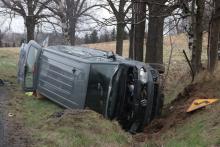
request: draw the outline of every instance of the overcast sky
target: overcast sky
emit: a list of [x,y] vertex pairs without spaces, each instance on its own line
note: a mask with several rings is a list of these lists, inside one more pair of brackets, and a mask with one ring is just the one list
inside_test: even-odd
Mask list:
[[[21,16],[17,16],[11,20],[10,18],[7,18],[3,16],[0,16],[0,24],[3,24],[3,27],[0,29],[4,29],[3,30],[9,27],[10,25],[10,31],[13,32],[19,33],[23,33],[25,29],[24,25],[24,21],[22,17]],[[98,12],[96,12],[96,16],[98,17],[100,16],[100,18],[109,18],[111,16],[107,11],[103,10],[98,10]],[[101,15],[99,15],[100,13]]]
[[10,27],[10,30],[11,32],[22,33],[24,32],[24,21],[22,17],[18,16],[14,18],[13,18],[11,22],[10,18],[8,18],[0,17],[0,23],[3,25],[1,29],[3,29],[3,30],[9,27]]

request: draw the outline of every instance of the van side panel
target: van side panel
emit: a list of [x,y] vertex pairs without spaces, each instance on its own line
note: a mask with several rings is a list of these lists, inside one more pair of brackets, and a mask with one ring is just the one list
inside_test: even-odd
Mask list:
[[61,55],[45,50],[44,50],[40,57],[39,70],[38,86],[37,88],[39,92],[43,95],[56,102],[64,106],[64,107],[78,109],[82,109],[84,108],[87,89],[89,69],[90,69],[90,65],[85,63],[80,62],[68,57]]

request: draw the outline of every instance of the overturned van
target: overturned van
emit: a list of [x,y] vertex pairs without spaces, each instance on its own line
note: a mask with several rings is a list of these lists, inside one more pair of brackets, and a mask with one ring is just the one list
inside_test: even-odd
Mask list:
[[54,46],[43,48],[34,41],[31,41],[27,44],[22,45],[20,52],[20,57],[18,65],[18,80],[22,85],[24,91],[29,92],[36,92],[44,96],[58,104],[70,109],[84,109],[88,108],[104,115],[106,118],[118,120],[122,127],[128,131],[133,132],[142,131],[145,125],[149,123],[153,118],[160,114],[163,104],[163,94],[161,88],[161,82],[160,73],[150,65],[145,63],[132,60],[128,60],[122,57],[109,52],[86,48],[87,47],[59,46]]

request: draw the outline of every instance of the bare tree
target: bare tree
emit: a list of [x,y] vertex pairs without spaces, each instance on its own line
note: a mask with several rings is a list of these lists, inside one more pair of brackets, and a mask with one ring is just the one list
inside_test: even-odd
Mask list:
[[[154,1],[148,0],[136,0],[134,1],[133,2],[133,19],[131,27],[130,38],[130,47],[129,54],[130,58],[131,58],[142,61],[143,59],[143,50],[145,31],[145,23],[147,18],[148,20],[148,29],[146,47],[147,48],[145,61],[147,62],[154,63],[163,63],[163,44],[164,24],[165,18],[170,16],[172,15],[175,25],[173,26],[176,26],[179,21],[175,16],[178,11],[174,11],[179,9],[183,7],[182,6],[188,1],[176,0],[158,0]],[[148,7],[145,6],[147,5]]]
[[210,24],[209,39],[208,56],[208,69],[212,72],[213,72],[216,66],[217,60],[217,56],[218,50],[220,47],[220,16],[220,4],[218,0],[214,0],[214,3],[215,9],[212,15],[212,18]]
[[[0,47],[4,46],[3,45],[2,41],[6,33],[9,29],[8,27],[7,30],[6,28],[3,32],[2,29],[0,29]],[[5,18],[0,24],[0,27],[2,28],[6,20]]]
[[83,21],[86,21],[83,19],[88,18],[93,18],[92,13],[91,15],[91,10],[95,8],[96,7],[101,6],[93,3],[88,3],[88,0],[54,0],[55,5],[52,7],[48,7],[48,9],[54,13],[57,17],[61,23],[61,26],[65,36],[67,43],[70,43],[71,45],[75,45],[76,37],[77,25]]
[[133,5],[132,14],[132,18],[133,20],[131,26],[130,35],[130,39],[129,56],[132,60],[133,59],[140,61],[144,61],[143,60],[144,42],[146,18],[146,11],[147,13],[146,4],[143,0],[137,0],[131,5]]
[[166,17],[170,16],[172,12],[176,9],[180,7],[182,2],[178,0],[179,1],[173,0],[174,1],[166,0],[154,0],[156,1],[147,0],[147,3],[149,11],[148,33],[146,45],[146,57],[145,61],[149,63],[158,63],[162,64],[163,62],[163,39],[164,25],[164,21]]
[[22,16],[25,22],[25,25],[27,29],[27,41],[32,40],[34,39],[34,35],[35,29],[36,24],[42,19],[49,16],[49,15],[43,13],[46,8],[45,6],[48,6],[51,2],[53,0],[9,0],[11,1],[5,0],[1,0],[4,5],[3,7],[10,13],[14,13],[18,15]]
[[111,12],[113,13],[115,17],[117,22],[116,26],[116,53],[120,55],[122,55],[123,49],[123,44],[124,32],[126,24],[126,20],[125,20],[127,15],[131,9],[132,7],[131,3],[125,0],[107,0],[108,3],[110,7],[110,10],[106,5],[105,9],[107,9],[111,14]]
[[[192,54],[192,58],[191,61],[192,67],[194,71],[194,73],[198,73],[201,68],[201,56],[202,50],[203,32],[203,25],[200,24],[203,24],[203,18],[205,7],[205,1],[203,0],[193,0],[192,5],[192,20],[193,38]],[[194,12],[195,10],[193,9],[196,9],[196,12]]]
[[7,31],[1,31],[0,29],[0,47],[3,47],[3,45],[2,41],[6,32]]

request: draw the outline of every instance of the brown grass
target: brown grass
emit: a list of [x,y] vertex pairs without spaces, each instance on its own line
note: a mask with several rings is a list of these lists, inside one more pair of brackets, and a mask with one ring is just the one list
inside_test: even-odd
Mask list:
[[[175,35],[171,36],[171,38],[173,45],[174,49],[173,50],[173,54],[171,60],[170,70],[168,74],[168,77],[166,81],[165,89],[166,101],[164,102],[168,103],[174,99],[177,95],[180,92],[189,84],[191,80],[190,69],[187,63],[183,54],[184,49],[187,53],[189,58],[191,58],[191,56],[190,52],[188,48],[188,39],[186,35],[185,34],[181,34],[179,35]],[[106,43],[87,44],[83,46],[85,46],[93,48],[116,52],[115,51],[116,42],[108,42]],[[170,37],[165,35],[164,40],[164,53],[163,51],[164,57],[164,64],[166,68],[168,67],[168,63],[171,49]],[[203,62],[204,66],[206,66],[207,58],[206,52],[207,44],[207,34],[204,34],[203,50],[202,57]],[[125,39],[124,43],[123,54],[124,57],[128,57],[129,53],[129,41]]]
[[[182,51],[183,49],[187,52],[189,59],[190,57],[190,52],[188,49],[187,37],[184,33],[179,35],[175,35],[171,36],[174,48],[173,53],[171,60],[170,70],[168,74],[168,78],[167,78],[165,87],[166,103],[168,103],[174,99],[179,92],[183,90],[184,87],[190,83],[191,79],[190,73],[190,69],[186,61]],[[1,51],[0,56],[2,59],[1,55],[6,57],[10,59],[6,61],[13,60],[13,63],[17,62],[19,51],[17,48],[1,48],[0,51]],[[106,43],[87,44],[82,46],[87,46],[87,47],[116,52],[115,51],[116,42],[104,42]],[[171,51],[170,38],[169,36],[165,36],[164,39],[164,64],[167,69],[168,66],[169,56]],[[206,67],[207,57],[206,53],[207,41],[207,34],[204,35],[203,51],[202,58],[204,66]],[[128,57],[129,51],[129,41],[125,39],[124,44],[123,55],[124,57]],[[4,75],[8,75],[8,72],[5,72]]]
[[[81,116],[66,112],[62,118],[52,118],[51,115],[55,112],[62,111],[61,108],[47,100],[37,100],[32,97],[28,97],[21,93],[17,87],[13,87],[11,90],[12,95],[11,111],[25,123],[25,127],[30,131],[34,140],[34,146],[131,146],[131,136],[121,131],[117,124],[104,119],[99,115],[93,112],[86,113]],[[191,116],[187,121],[182,124],[177,124],[166,132],[159,134],[160,138],[152,138],[143,143],[144,146],[152,146],[156,145],[163,146],[207,146],[211,144],[215,146],[220,146],[219,131],[219,114],[220,110],[219,104],[208,107],[206,110]],[[176,96],[185,86],[189,84],[191,79],[189,74],[189,70],[182,53],[182,49],[186,49],[189,56],[191,52],[187,50],[187,40],[186,35],[182,34],[178,36],[172,36],[174,44],[174,52],[168,77],[165,89],[166,97],[166,104],[173,100]],[[9,79],[14,83],[16,82],[16,67],[19,51],[17,48],[0,48],[0,78]],[[217,70],[213,78],[213,75],[209,75],[205,72],[198,76],[196,82],[200,84],[198,86],[194,96],[211,96],[220,97],[219,80],[215,82],[215,79],[220,79],[219,74],[218,74],[220,70]],[[115,51],[115,42],[107,42],[109,43],[88,44],[89,47],[111,51]],[[164,37],[164,62],[167,68],[170,50],[169,37]],[[207,37],[205,36],[203,48],[203,63],[206,63],[206,53],[205,49],[207,44]],[[124,56],[128,56],[128,41],[125,42]],[[72,117],[75,119],[70,119]]]

